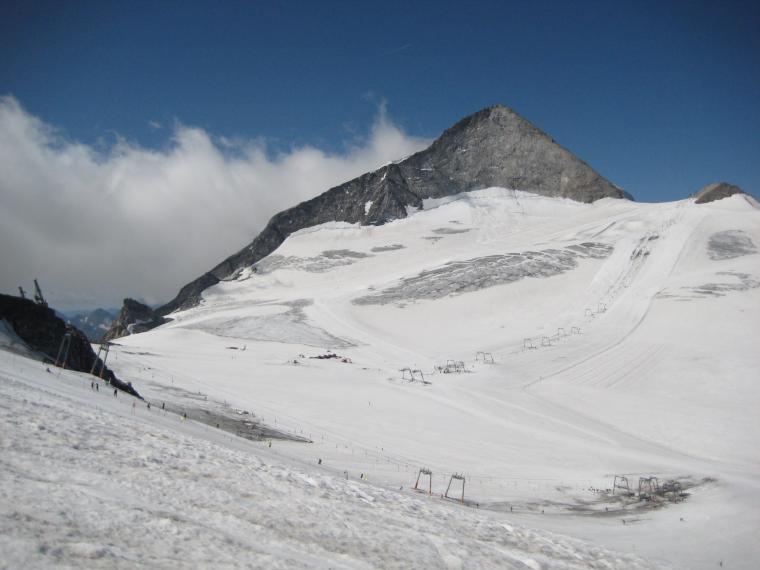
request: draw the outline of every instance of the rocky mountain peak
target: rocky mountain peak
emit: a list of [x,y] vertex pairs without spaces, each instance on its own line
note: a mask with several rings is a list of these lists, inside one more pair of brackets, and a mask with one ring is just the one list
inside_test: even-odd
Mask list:
[[735,194],[742,194],[746,193],[739,187],[725,182],[718,182],[709,184],[700,189],[694,196],[697,204],[707,203],[725,198]]
[[166,321],[150,307],[140,302],[130,298],[126,298],[118,315],[109,329],[103,337],[104,341],[112,340],[127,335],[145,331],[156,327]]
[[[182,288],[176,298],[154,311],[157,316],[196,305],[200,301],[202,291],[223,279],[229,278],[273,252],[292,232],[330,221],[366,224],[380,224],[407,216],[410,209],[421,208],[422,201],[495,186],[586,202],[608,197],[630,199],[629,195],[602,177],[587,164],[559,145],[550,137],[509,108],[495,104],[461,120],[445,131],[428,148],[400,161],[389,164],[328,190],[319,196],[276,214],[252,242],[197,279]],[[115,338],[129,332],[124,326],[110,330],[106,338]]]

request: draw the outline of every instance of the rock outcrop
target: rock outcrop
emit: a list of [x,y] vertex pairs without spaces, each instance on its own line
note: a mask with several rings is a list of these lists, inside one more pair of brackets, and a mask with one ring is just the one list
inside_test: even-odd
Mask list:
[[122,308],[110,328],[103,337],[104,341],[107,341],[152,329],[167,321],[155,312],[152,308],[131,298],[124,299]]
[[695,199],[695,203],[700,204],[712,202],[718,200],[737,194],[742,194],[746,193],[739,187],[725,182],[719,182],[706,185],[702,188],[694,195]]
[[[164,316],[174,311],[194,306],[200,301],[202,291],[272,253],[294,231],[331,221],[367,224],[382,224],[391,220],[406,217],[409,209],[421,207],[424,199],[441,197],[496,186],[587,202],[606,197],[632,199],[629,195],[602,177],[590,167],[533,125],[505,106],[493,106],[480,111],[460,121],[443,133],[430,147],[396,163],[392,163],[333,188],[314,198],[275,215],[252,243],[223,261],[207,273],[185,286],[173,300],[156,310],[156,314]],[[109,332],[109,338],[117,337]]]
[[[66,359],[66,368],[82,372],[90,372],[97,358],[86,336],[79,329],[67,324],[56,315],[53,309],[23,298],[0,294],[0,318],[6,321],[21,340],[33,351],[47,362],[54,363],[66,333],[71,334],[71,342]],[[115,387],[137,397],[141,397],[131,384],[120,381],[107,366],[103,371],[102,377],[107,380]]]

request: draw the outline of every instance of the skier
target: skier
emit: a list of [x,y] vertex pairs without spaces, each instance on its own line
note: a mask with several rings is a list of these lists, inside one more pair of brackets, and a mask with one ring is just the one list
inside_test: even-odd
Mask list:
[[113,395],[115,399],[117,396],[117,390],[115,387]]
[[147,402],[147,408],[149,411],[151,407],[150,402]]

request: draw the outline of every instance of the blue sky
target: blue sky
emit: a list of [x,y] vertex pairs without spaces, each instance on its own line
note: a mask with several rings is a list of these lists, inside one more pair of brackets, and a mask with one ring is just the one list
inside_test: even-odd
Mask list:
[[0,30],[0,94],[12,95],[30,112],[83,142],[111,141],[115,133],[148,146],[166,144],[166,132],[149,126],[151,121],[165,125],[177,120],[223,136],[265,137],[275,149],[303,143],[334,150],[369,130],[379,100],[386,100],[391,118],[411,134],[432,138],[463,116],[496,102],[512,107],[643,202],[677,199],[711,181],[726,179],[757,193],[760,176],[760,6],[757,2],[179,2],[54,2],[7,2]]
[[[498,102],[514,109],[640,201],[680,200],[709,182],[727,180],[756,195],[760,188],[760,3],[756,2],[299,2],[83,1],[4,1],[0,13],[0,187],[1,291],[9,292],[39,276],[59,309],[118,305],[127,294],[155,303],[168,301],[180,287],[251,241],[272,214],[391,160],[418,150],[462,117]],[[84,261],[102,270],[88,275],[70,270]]]

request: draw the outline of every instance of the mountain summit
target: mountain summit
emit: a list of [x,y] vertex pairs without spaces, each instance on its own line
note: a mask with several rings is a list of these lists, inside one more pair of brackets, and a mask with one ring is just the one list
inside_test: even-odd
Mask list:
[[155,311],[159,316],[196,305],[200,301],[202,291],[272,253],[294,231],[331,221],[376,225],[407,216],[408,208],[421,208],[423,199],[442,197],[495,186],[586,202],[608,197],[630,199],[630,195],[603,178],[587,164],[559,145],[550,137],[513,111],[503,106],[497,105],[482,110],[463,119],[447,130],[426,149],[397,162],[391,163],[331,189],[316,197],[276,214],[253,242],[181,289],[177,297]]
[[724,182],[719,182],[715,183],[709,184],[701,188],[694,196],[696,204],[699,204],[707,203],[729,197],[735,194],[746,194],[740,187]]

